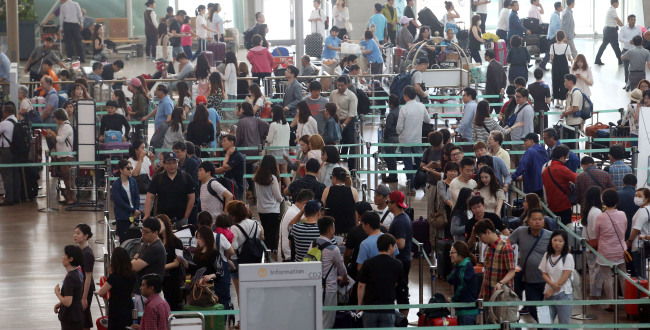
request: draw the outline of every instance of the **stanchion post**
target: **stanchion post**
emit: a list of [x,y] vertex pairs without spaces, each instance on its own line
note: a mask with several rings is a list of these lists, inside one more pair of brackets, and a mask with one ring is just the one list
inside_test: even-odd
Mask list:
[[50,183],[50,173],[49,169],[50,159],[50,152],[52,151],[49,151],[45,153],[46,159],[45,163],[46,181],[46,207],[38,210],[40,212],[46,213],[57,212],[58,210],[50,207],[50,202],[51,196],[50,192],[51,188]]
[[[366,160],[367,166],[366,170],[369,171],[371,170],[371,157],[367,157]],[[371,153],[371,142],[366,142],[367,152],[368,155],[372,154]],[[366,184],[369,185],[371,180],[371,173],[367,173],[367,179]]]
[[378,186],[379,179],[378,181],[379,174],[378,172],[379,166],[379,161],[378,154],[376,151],[373,155],[374,160],[375,160],[374,176],[375,190]]
[[423,280],[424,282],[423,275],[423,271],[424,253],[425,253],[424,249],[424,245],[422,242],[418,242],[419,259],[418,266],[419,289],[419,304],[423,304],[424,303],[423,292]]
[[[582,251],[582,299],[586,301],[587,291],[587,282],[586,280],[588,272],[587,269],[587,253],[586,255],[587,250],[586,245],[587,247],[587,240],[583,238],[581,241]],[[596,315],[587,314],[587,305],[582,304],[582,314],[573,315],[571,319],[582,320],[592,320],[597,319]],[[583,230],[587,230],[584,227]]]
[[508,321],[503,321],[501,324],[501,325],[500,329],[503,330],[509,330],[511,329],[510,324],[510,322]]
[[[619,286],[617,270],[617,266],[615,264],[611,269],[614,282],[614,300],[618,300],[618,294]],[[618,325],[618,304],[614,304],[614,323]]]
[[[360,133],[359,133],[362,127],[359,125],[359,121],[355,121],[355,133],[356,137],[354,140],[353,144],[359,144],[360,142]],[[354,154],[358,152],[357,146],[353,146],[348,148],[348,153],[349,155]],[[361,164],[361,160],[358,156],[355,160],[355,169],[359,169]]]
[[434,125],[434,130],[437,131],[438,129],[438,121],[439,117],[438,113],[434,113],[433,115]]
[[542,108],[539,112],[539,130],[541,134],[545,128],[546,128],[544,124],[544,115],[545,117],[544,111]]
[[482,323],[479,324],[487,324],[487,316],[484,310],[484,302],[482,298],[478,298],[476,303],[478,311],[481,316],[478,321]]
[[430,266],[431,284],[431,295],[432,297],[435,295],[436,289],[436,276],[437,266]]
[[633,146],[631,149],[631,166],[635,175],[637,175],[637,170],[638,152],[638,148],[637,146]]

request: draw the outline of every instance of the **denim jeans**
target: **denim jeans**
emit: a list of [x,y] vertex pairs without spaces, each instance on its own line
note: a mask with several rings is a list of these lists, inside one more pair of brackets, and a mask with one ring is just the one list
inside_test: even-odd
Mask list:
[[[404,166],[404,170],[413,170],[416,165],[418,168],[421,161],[421,155],[416,157],[403,157]],[[413,147],[401,147],[401,153],[404,154],[422,154],[422,147],[418,146]],[[414,174],[406,174],[407,180],[410,180],[411,188],[413,188]]]
[[[549,306],[551,321],[555,324],[555,317],[558,316],[558,322],[556,323],[563,324],[569,324],[572,314],[572,307],[574,306],[569,305],[565,306],[555,305],[553,306]],[[573,294],[567,294],[563,292],[563,291],[551,297],[547,300],[573,300]],[[553,328],[556,330],[563,329],[567,329],[565,328]]]
[[[544,301],[544,290],[545,284],[544,282],[540,283],[528,283],[524,282],[524,292],[525,290],[526,301]],[[538,321],[537,310],[533,307],[529,307],[528,309],[530,313],[531,317]]]
[[373,313],[363,312],[363,323],[365,328],[371,328],[390,327],[390,328],[394,327],[395,321],[395,312],[387,313]]
[[477,314],[473,314],[475,315],[459,315],[455,316],[457,317],[458,325],[476,325]]
[[175,47],[175,45],[172,49],[172,55],[175,60],[176,56],[176,55],[184,51],[182,47],[180,46]]

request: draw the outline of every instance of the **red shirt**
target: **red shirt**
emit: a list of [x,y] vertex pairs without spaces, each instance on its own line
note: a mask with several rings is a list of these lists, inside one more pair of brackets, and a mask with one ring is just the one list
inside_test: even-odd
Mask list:
[[[547,203],[547,205],[552,212],[560,212],[571,208],[572,206],[568,196],[570,192],[570,182],[576,183],[577,174],[568,169],[563,163],[553,159],[549,165],[545,165],[542,169],[542,176],[544,191]],[[550,169],[553,178],[557,184],[554,183],[549,174]]]
[[230,243],[232,243],[234,238],[234,235],[230,229],[225,228],[217,227],[214,232],[218,234],[221,234],[225,236]]
[[168,329],[168,319],[171,313],[168,303],[158,294],[148,297],[145,303],[145,308],[141,320],[140,329],[145,330],[164,330]]

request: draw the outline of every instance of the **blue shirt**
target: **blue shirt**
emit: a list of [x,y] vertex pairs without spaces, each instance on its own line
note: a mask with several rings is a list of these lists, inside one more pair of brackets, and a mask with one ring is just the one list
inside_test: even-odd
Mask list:
[[366,48],[366,50],[371,50],[371,52],[365,55],[369,63],[383,63],[383,60],[381,52],[378,45],[377,44],[374,40],[375,39],[371,39],[369,40],[365,40],[360,42],[360,44]]
[[[495,175],[501,186],[502,186],[506,183],[511,184],[511,177],[507,167],[504,161],[500,157],[496,156],[492,156],[493,160],[494,170]],[[505,178],[505,182],[504,181]]]
[[329,49],[328,45],[332,45],[332,47],[340,47],[342,40],[337,37],[334,37],[330,34],[325,40],[324,49],[322,55],[322,59],[337,58],[338,54],[336,50],[330,49]]
[[386,27],[387,23],[387,19],[384,15],[380,13],[376,13],[370,18],[370,22],[374,23],[376,27],[375,34],[380,41],[384,40],[384,34]]
[[4,79],[8,82],[10,78],[9,73],[10,75],[10,69],[11,63],[9,59],[4,52],[0,52],[0,79]]
[[520,176],[524,176],[523,189],[525,193],[533,193],[543,190],[543,185],[541,173],[543,165],[548,162],[548,156],[543,146],[539,144],[536,144],[526,150],[516,170],[512,175],[512,180],[516,181]]
[[634,204],[634,198],[636,191],[634,186],[625,185],[618,192],[619,202],[616,206],[617,210],[623,211],[626,215],[627,221],[627,225],[625,235],[625,239],[629,238],[633,222],[633,217],[638,210],[640,210],[638,206]]
[[157,128],[163,123],[167,120],[167,116],[171,115],[174,107],[171,98],[167,95],[160,101],[158,105],[158,109],[155,118],[155,128]]
[[472,125],[476,111],[477,105],[477,101],[473,100],[465,104],[462,117],[456,129],[456,133],[459,133],[464,138],[471,140],[472,136]]
[[[358,265],[359,264],[363,264],[366,260],[378,255],[379,255],[379,251],[377,245],[377,241],[380,235],[383,235],[383,233],[379,233],[381,234],[368,236],[365,240],[362,241],[359,249],[359,253],[356,261]],[[395,253],[392,255],[395,256],[398,254],[398,251],[399,250],[395,249]],[[407,241],[408,246],[409,245]]]
[[212,122],[215,134],[215,140],[211,142],[211,148],[216,148],[217,140],[216,136],[217,132],[217,124],[221,119],[217,112],[214,108],[210,108],[208,109],[209,117],[210,121]]
[[509,26],[508,35],[507,33],[508,40],[510,40],[512,36],[516,35],[521,36],[525,35],[526,31],[526,30],[522,25],[518,16],[517,12],[513,10],[512,9],[509,18]]
[[[572,172],[577,173],[577,170],[580,165],[580,160],[579,158],[574,152],[570,151],[569,154],[569,158],[565,164],[566,167],[572,171]],[[552,150],[556,147],[563,144],[559,140],[553,148],[547,148],[547,154],[549,159],[551,159]]]
[[555,10],[551,16],[551,17],[548,30],[547,37],[548,40],[555,38],[556,34],[561,28],[561,20],[560,13],[556,11]]
[[630,166],[626,165],[623,160],[618,160],[610,165],[608,172],[611,176],[614,184],[616,186],[617,190],[621,190],[623,186],[623,177],[627,174],[631,174],[632,170]]

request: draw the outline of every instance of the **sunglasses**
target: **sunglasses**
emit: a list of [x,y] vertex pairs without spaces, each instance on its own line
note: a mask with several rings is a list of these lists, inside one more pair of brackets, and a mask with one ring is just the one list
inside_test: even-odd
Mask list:
[[128,166],[130,167],[126,167],[123,169],[129,170],[133,170],[133,167]]

